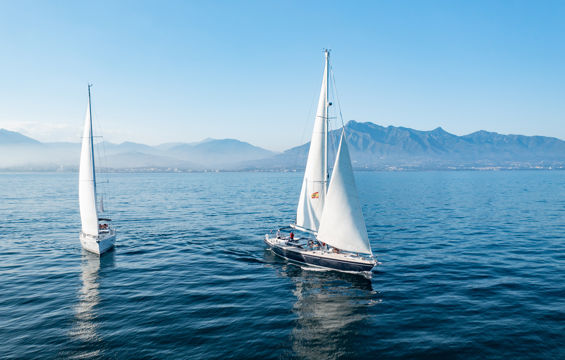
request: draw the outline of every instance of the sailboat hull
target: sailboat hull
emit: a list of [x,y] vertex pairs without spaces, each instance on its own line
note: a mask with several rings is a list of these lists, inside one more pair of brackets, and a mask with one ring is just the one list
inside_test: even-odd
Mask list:
[[334,254],[326,252],[309,250],[295,245],[289,245],[286,241],[266,235],[265,242],[275,254],[285,259],[295,262],[333,270],[349,272],[370,272],[377,263],[373,260],[367,260],[360,257],[355,257],[339,254]]
[[116,235],[115,230],[111,229],[108,232],[99,234],[98,236],[94,236],[86,234],[82,232],[80,234],[80,239],[82,247],[86,250],[93,253],[100,255],[108,251],[114,247]]

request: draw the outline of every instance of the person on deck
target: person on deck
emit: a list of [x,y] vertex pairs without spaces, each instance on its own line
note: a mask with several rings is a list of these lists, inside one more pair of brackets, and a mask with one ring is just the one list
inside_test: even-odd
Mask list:
[[290,239],[291,241],[294,240],[294,234],[292,230],[290,233]]

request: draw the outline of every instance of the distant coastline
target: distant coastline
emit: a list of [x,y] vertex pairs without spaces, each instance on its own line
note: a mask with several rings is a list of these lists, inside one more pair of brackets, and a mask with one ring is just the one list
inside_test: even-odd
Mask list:
[[[429,131],[421,131],[408,128],[391,126],[383,127],[373,123],[351,121],[346,124],[347,141],[350,146],[353,166],[356,171],[489,171],[512,170],[565,170],[565,141],[556,138],[539,136],[505,135],[482,130],[465,136],[451,134],[440,128]],[[119,144],[101,143],[97,166],[101,171],[121,173],[194,172],[220,172],[243,171],[250,172],[303,171],[310,143],[294,147],[281,153],[276,153],[236,139],[206,139],[196,143],[174,143],[152,146],[129,142]],[[0,172],[76,172],[78,168],[79,143],[43,143],[16,132],[0,129]],[[329,133],[330,145],[334,143],[341,130],[337,129]],[[330,156],[330,167],[334,159]]]
[[[219,169],[215,170],[211,169],[207,170],[177,169],[141,168],[134,168],[130,169],[124,168],[113,168],[109,169],[102,169],[96,172],[105,173],[129,173],[133,174],[152,173],[302,173],[304,169],[247,169],[233,170]],[[489,171],[561,171],[565,170],[565,166],[553,167],[504,167],[482,167],[463,168],[405,168],[383,169],[372,169],[354,168],[355,172],[454,172],[459,172],[470,171],[474,172]],[[38,169],[4,168],[0,170],[0,174],[33,173],[78,173],[78,169]]]

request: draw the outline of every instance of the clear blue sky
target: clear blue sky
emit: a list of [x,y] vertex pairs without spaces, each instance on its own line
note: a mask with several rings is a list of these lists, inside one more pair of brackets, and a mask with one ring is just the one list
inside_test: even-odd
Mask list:
[[565,137],[565,1],[237,1],[0,1],[0,127],[22,132],[43,141],[79,141],[86,103],[86,83],[93,82],[95,116],[107,141],[132,141],[153,144],[175,141],[196,141],[206,137],[236,138],[277,151],[307,141],[313,124],[312,111],[318,94],[322,69],[322,48],[330,47],[344,118],[428,130],[440,127],[459,136],[482,129],[504,133]]

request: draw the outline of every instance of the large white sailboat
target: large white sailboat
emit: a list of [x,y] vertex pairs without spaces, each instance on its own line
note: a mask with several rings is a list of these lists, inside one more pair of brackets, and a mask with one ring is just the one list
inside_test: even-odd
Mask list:
[[91,95],[90,83],[88,86],[88,104],[83,132],[79,174],[79,202],[82,228],[80,234],[80,239],[82,247],[86,250],[98,254],[102,254],[110,249],[114,247],[116,234],[114,229],[110,223],[111,219],[98,216],[104,212],[102,197],[97,202],[96,179],[94,153],[94,146],[92,126]]
[[[325,69],[310,147],[297,209],[296,222],[288,227],[278,229],[275,233],[265,235],[265,242],[275,254],[291,261],[319,267],[351,272],[369,272],[377,263],[372,253],[357,191],[345,134],[345,127],[342,131],[331,179],[328,186],[328,134],[329,120],[328,111],[331,104],[329,100],[330,69],[329,60],[329,51],[325,49]],[[294,237],[294,230],[305,235]]]

